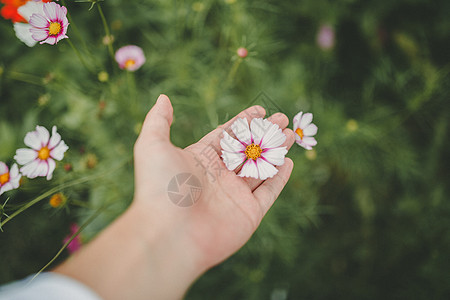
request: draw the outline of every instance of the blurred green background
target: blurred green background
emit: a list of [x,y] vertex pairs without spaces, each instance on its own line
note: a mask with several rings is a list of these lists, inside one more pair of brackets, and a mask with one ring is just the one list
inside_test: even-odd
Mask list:
[[[209,271],[194,284],[185,299],[450,299],[450,154],[448,141],[450,112],[450,2],[446,0],[335,0],[276,1],[272,0],[208,0],[204,1],[106,0],[101,5],[114,39],[113,50],[131,43],[143,48],[148,61],[135,74],[122,71],[112,59],[104,42],[105,32],[97,6],[88,11],[90,4],[65,1],[71,18],[68,35],[89,68],[85,68],[66,39],[55,46],[38,45],[30,49],[16,38],[10,21],[0,19],[0,160],[11,164],[16,149],[24,146],[22,138],[38,124],[50,128],[55,125],[70,148],[49,182],[44,179],[24,180],[20,189],[0,196],[1,205],[9,198],[4,211],[8,214],[52,188],[61,188],[69,202],[60,209],[51,208],[46,198],[6,224],[0,234],[0,283],[18,279],[38,271],[57,253],[72,221],[80,224],[106,203],[108,207],[82,234],[85,242],[115,218],[132,200],[133,187],[132,148],[143,118],[160,93],[168,94],[174,106],[173,144],[185,147],[251,104],[262,104],[270,114],[281,109],[290,119],[299,111],[312,112],[319,129],[316,148],[310,152],[294,145],[287,155],[294,160],[295,167],[289,183],[248,244],[227,261]],[[248,48],[249,55],[242,59],[235,52],[240,47]],[[67,187],[63,186],[81,178],[85,183]],[[321,44],[319,36],[322,31],[330,44]]]

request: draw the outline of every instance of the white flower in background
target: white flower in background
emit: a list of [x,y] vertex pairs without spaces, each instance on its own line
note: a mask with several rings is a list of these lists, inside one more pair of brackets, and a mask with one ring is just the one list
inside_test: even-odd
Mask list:
[[236,138],[231,137],[226,131],[223,132],[224,136],[220,142],[222,149],[222,158],[228,170],[234,170],[241,166],[243,167],[237,175],[241,177],[250,177],[263,180],[270,178],[277,174],[278,170],[275,166],[280,166],[284,164],[284,158],[287,152],[286,146],[280,146],[286,141],[286,136],[279,127],[278,125],[272,123],[266,119],[256,118],[252,119],[250,127],[246,118],[239,118],[230,126]]
[[32,38],[32,34],[30,30],[32,27],[28,22],[33,14],[39,14],[43,15],[44,13],[43,7],[44,3],[40,1],[28,1],[27,3],[19,7],[17,11],[26,21],[28,23],[22,23],[18,22],[14,23],[14,28],[17,38],[23,42],[29,47],[33,47],[38,42]]
[[13,164],[10,170],[7,165],[3,162],[0,161],[0,195],[7,191],[18,188],[20,184],[19,183],[19,182],[21,178],[17,164]]
[[299,112],[293,119],[293,130],[295,133],[296,143],[307,150],[311,150],[313,146],[317,145],[317,141],[313,136],[317,133],[318,129],[316,125],[312,123],[313,116],[311,113],[307,113],[303,114],[303,112]]
[[57,132],[57,127],[53,125],[51,137],[47,129],[41,126],[36,126],[36,130],[31,132],[27,133],[24,140],[25,144],[32,149],[24,148],[18,149],[14,158],[20,165],[23,165],[20,170],[21,173],[29,178],[35,178],[39,176],[45,176],[49,180],[51,179],[56,165],[55,160],[61,161],[64,156],[64,154],[69,148],[61,138],[61,137]]

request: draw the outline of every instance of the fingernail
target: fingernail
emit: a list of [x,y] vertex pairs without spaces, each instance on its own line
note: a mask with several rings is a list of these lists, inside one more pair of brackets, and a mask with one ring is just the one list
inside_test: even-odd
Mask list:
[[167,96],[163,94],[160,94],[157,100],[157,102],[163,101],[168,98],[167,97]]

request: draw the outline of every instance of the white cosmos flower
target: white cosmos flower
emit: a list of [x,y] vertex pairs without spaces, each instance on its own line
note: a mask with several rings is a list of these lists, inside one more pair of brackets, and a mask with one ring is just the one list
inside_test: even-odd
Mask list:
[[39,176],[46,176],[47,180],[50,180],[56,165],[55,160],[61,161],[64,156],[64,154],[69,148],[61,138],[61,137],[57,132],[57,127],[53,125],[51,137],[47,129],[41,126],[36,126],[36,130],[26,134],[24,141],[26,145],[32,149],[24,148],[18,149],[14,158],[20,165],[23,165],[20,170],[23,175],[29,178],[35,178]]
[[316,125],[312,123],[313,116],[312,113],[307,113],[303,114],[303,112],[299,112],[293,119],[293,130],[295,133],[296,143],[306,149],[311,150],[313,146],[317,145],[317,141],[313,136],[317,133],[318,129]]
[[263,180],[270,178],[277,174],[278,170],[275,166],[280,166],[284,164],[284,158],[287,152],[286,146],[280,147],[286,141],[286,136],[279,127],[278,125],[272,123],[266,119],[258,118],[252,119],[250,127],[246,118],[239,118],[230,126],[236,138],[231,137],[225,130],[223,133],[223,137],[220,142],[222,149],[222,158],[228,170],[234,170],[239,167],[242,166],[238,176],[243,177],[250,177]]
[[13,164],[10,170],[5,163],[0,161],[0,195],[7,191],[18,188],[20,184],[19,183],[21,176],[19,172],[17,164]]

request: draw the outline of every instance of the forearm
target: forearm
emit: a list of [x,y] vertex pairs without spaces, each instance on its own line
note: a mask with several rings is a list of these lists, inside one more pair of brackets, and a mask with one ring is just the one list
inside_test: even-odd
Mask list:
[[134,204],[116,221],[94,240],[73,257],[58,267],[54,271],[74,278],[90,287],[105,299],[180,299],[192,283],[203,271],[195,263],[195,259],[191,259],[190,249],[183,243],[183,239],[174,224],[149,218],[149,214],[142,205]]

